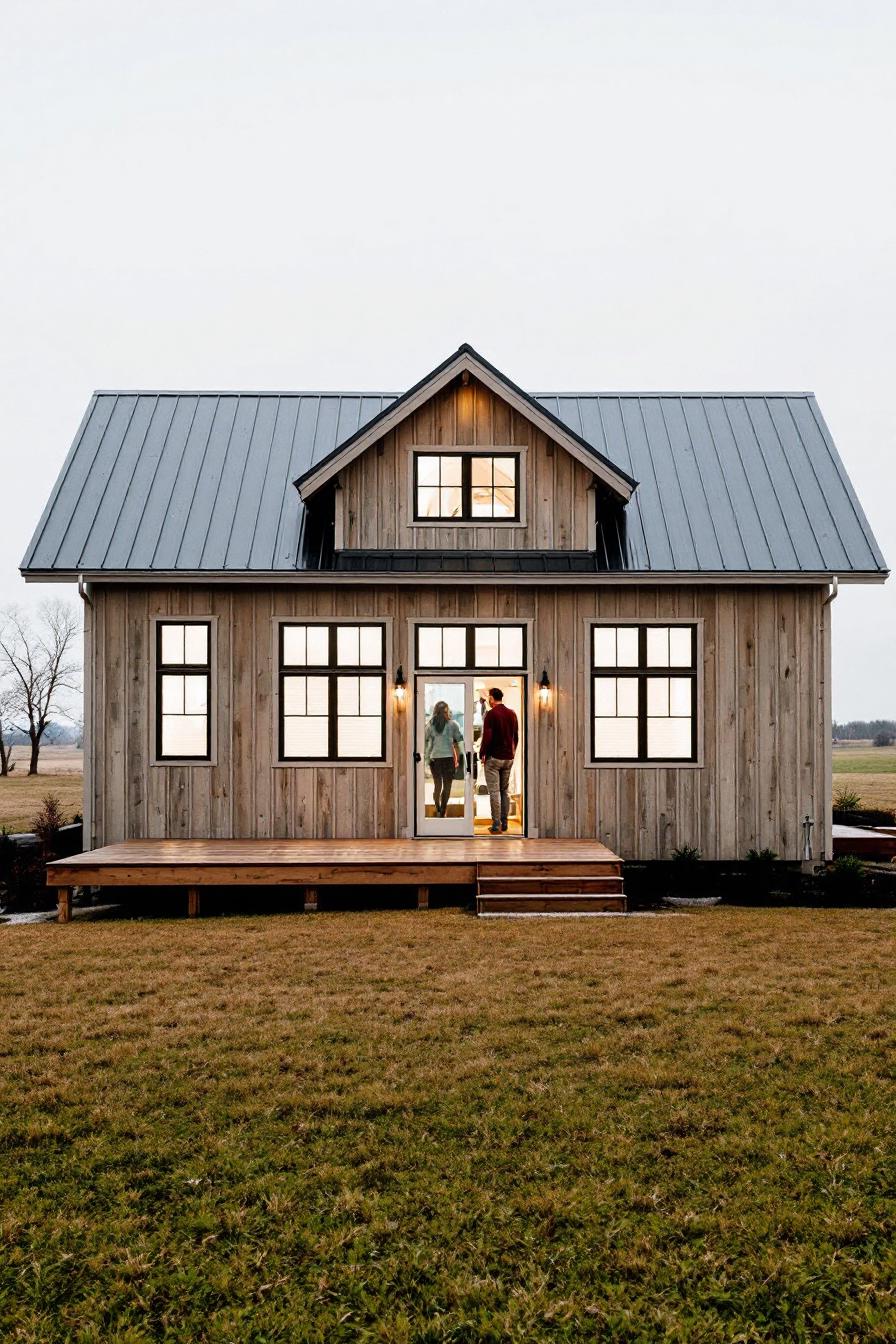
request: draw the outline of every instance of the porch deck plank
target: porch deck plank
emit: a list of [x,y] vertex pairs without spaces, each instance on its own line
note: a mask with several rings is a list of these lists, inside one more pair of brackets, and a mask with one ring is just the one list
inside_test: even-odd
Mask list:
[[574,863],[578,865],[621,865],[621,859],[599,841],[584,839],[531,839],[507,836],[498,838],[313,840],[299,839],[195,840],[180,839],[128,840],[49,863],[46,878],[49,886],[94,885],[242,885],[258,883],[307,885],[367,882],[418,885],[473,882],[479,865],[518,865]]

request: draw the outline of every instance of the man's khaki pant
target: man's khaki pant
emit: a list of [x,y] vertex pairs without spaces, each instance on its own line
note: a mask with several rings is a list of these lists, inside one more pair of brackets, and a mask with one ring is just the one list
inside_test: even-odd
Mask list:
[[494,826],[506,826],[510,802],[508,789],[510,774],[513,763],[513,759],[506,760],[487,758],[484,764],[484,772],[489,795],[492,820]]

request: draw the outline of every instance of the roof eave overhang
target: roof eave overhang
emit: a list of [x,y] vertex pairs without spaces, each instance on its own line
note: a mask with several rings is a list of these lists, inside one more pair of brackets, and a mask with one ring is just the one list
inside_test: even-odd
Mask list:
[[344,468],[459,375],[468,372],[504,400],[578,460],[626,503],[630,498],[638,483],[612,464],[584,439],[566,426],[468,345],[464,345],[445,361],[321,461],[294,481],[303,503],[309,499]]
[[572,573],[526,573],[438,571],[425,572],[301,570],[251,571],[189,571],[19,570],[26,583],[42,583],[149,584],[258,585],[327,586],[381,584],[425,586],[456,583],[500,585],[512,579],[514,586],[560,586],[573,583],[580,586],[655,585],[763,586],[828,585],[837,577],[840,584],[856,583],[883,584],[891,571],[632,571],[579,571]]

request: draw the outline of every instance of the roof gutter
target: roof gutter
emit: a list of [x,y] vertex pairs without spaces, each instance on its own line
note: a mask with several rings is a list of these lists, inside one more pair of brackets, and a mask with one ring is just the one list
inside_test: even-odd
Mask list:
[[[90,586],[85,580],[83,574],[79,574],[77,582],[78,584],[78,593],[83,602],[93,608],[93,600]],[[28,581],[26,575],[26,582]]]
[[572,583],[580,587],[700,585],[711,586],[817,586],[838,587],[842,583],[884,583],[890,571],[857,571],[837,577],[829,571],[786,572],[714,571],[594,571],[522,573],[504,570],[465,572],[443,570],[431,571],[291,570],[230,572],[193,570],[189,571],[73,571],[33,570],[21,572],[26,582],[78,582],[79,590],[89,601],[92,584],[178,584],[275,586],[363,586],[371,584],[426,586],[472,584],[561,587]]
[[838,575],[832,575],[830,590],[823,603],[824,608],[830,605],[837,598],[839,590]]

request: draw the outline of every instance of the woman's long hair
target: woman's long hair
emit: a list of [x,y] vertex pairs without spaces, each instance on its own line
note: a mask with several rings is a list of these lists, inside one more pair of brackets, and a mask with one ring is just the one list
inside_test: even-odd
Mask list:
[[439,700],[434,707],[431,718],[431,724],[436,733],[442,733],[451,715],[450,706],[443,700]]

